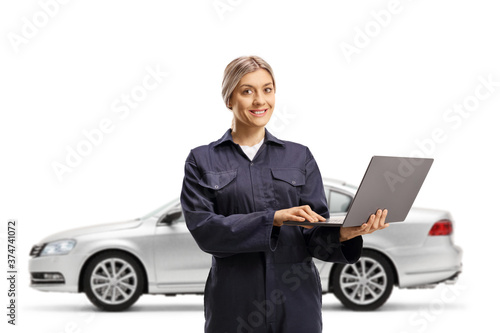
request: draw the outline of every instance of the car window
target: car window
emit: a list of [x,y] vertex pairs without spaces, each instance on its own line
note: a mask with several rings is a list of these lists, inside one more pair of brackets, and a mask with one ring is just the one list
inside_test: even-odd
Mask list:
[[185,223],[185,220],[184,215],[182,212],[181,215],[177,218],[172,221],[172,224],[181,223],[179,222]]
[[[158,225],[165,225],[163,224],[171,225],[179,223],[184,223],[185,219],[182,211],[180,205],[178,205],[171,208],[161,216],[159,217],[158,218],[158,222],[157,220]],[[167,216],[170,215],[170,217]]]
[[169,207],[178,202],[178,199],[175,199],[165,204],[149,213],[141,217],[142,220],[146,220],[152,217],[156,217],[157,218],[164,214],[164,213],[167,209]]
[[330,190],[327,197],[328,198],[329,208],[329,212],[332,213],[340,213],[347,212],[352,200],[351,196],[347,195],[347,194],[331,190]]

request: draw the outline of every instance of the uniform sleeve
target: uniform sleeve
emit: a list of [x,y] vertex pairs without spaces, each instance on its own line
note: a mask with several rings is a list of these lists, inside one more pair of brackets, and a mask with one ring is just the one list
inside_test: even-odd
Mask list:
[[[340,232],[340,228],[332,227],[315,227],[311,229],[302,228],[303,233],[310,255],[321,260],[332,262],[347,263],[354,263],[360,258],[363,242],[363,238],[359,236],[347,241],[341,243],[339,240]],[[307,149],[306,172],[306,179],[304,187],[301,194],[301,205],[310,205],[311,209],[326,218],[329,217],[328,207],[321,175],[316,162],[309,149]]]
[[227,216],[216,214],[214,210],[214,202],[209,192],[200,185],[201,174],[192,151],[185,162],[185,173],[181,195],[181,203],[187,226],[198,245],[204,251],[218,257],[225,257],[239,253],[260,252],[269,250],[274,251],[277,243],[277,237],[273,231],[274,211],[262,211],[245,214],[234,214]]

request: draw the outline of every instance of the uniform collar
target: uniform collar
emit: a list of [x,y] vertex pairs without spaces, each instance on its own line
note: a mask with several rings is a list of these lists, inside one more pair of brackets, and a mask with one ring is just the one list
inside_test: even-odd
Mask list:
[[[266,128],[265,130],[265,134],[264,143],[274,143],[284,147],[285,143],[282,141],[273,136]],[[234,143],[231,133],[231,129],[228,129],[222,137],[215,143],[215,147],[220,145],[226,142],[230,142]]]

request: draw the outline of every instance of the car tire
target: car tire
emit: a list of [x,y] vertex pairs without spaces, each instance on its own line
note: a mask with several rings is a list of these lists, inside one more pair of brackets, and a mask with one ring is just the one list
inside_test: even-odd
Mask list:
[[85,270],[83,284],[85,293],[90,301],[99,308],[106,311],[121,311],[126,309],[136,302],[143,292],[145,280],[142,268],[135,258],[128,254],[117,251],[110,251],[98,255],[89,262]]
[[331,285],[333,293],[341,302],[346,307],[352,310],[361,311],[368,311],[377,309],[385,303],[391,294],[394,284],[394,273],[391,265],[386,257],[377,252],[364,250],[358,262],[351,264],[336,264],[332,270],[331,281]]

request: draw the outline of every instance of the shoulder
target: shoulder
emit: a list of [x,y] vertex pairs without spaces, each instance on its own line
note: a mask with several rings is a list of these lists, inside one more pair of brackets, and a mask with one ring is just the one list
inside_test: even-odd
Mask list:
[[312,160],[313,156],[310,150],[306,145],[292,141],[284,140],[280,140],[282,144],[280,148],[282,148],[282,153],[299,159],[307,161]]
[[289,150],[302,151],[307,151],[308,149],[306,146],[296,142],[279,139],[273,135],[266,129],[265,140],[266,143],[271,144],[282,147]]
[[282,143],[283,141],[285,147],[289,149],[293,149],[297,150],[304,151],[308,150],[308,147],[300,143],[294,142],[295,141],[290,141],[282,140]]
[[202,145],[194,148],[190,150],[189,154],[186,160],[186,162],[190,163],[197,164],[197,161],[201,161],[205,159],[209,156],[211,151],[213,150],[213,146],[211,142],[210,144]]
[[211,142],[208,144],[198,146],[192,149],[189,154],[186,162],[196,162],[196,160],[201,160],[205,159],[213,153],[216,147],[226,145],[231,142],[230,137],[231,139],[230,131],[228,129],[222,137],[215,141]]

